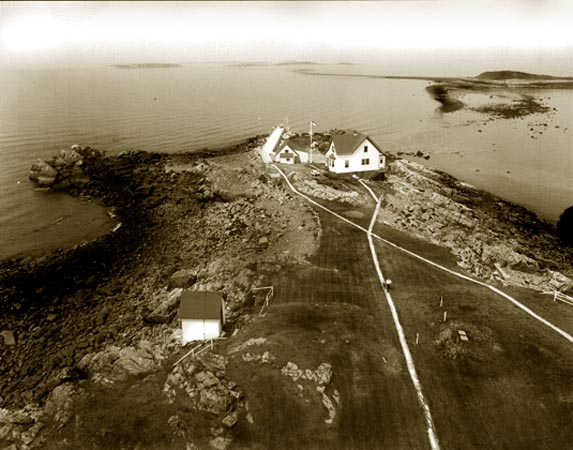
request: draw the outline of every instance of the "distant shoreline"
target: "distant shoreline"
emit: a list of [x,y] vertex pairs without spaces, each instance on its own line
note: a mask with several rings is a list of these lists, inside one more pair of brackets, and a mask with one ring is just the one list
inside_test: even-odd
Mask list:
[[475,77],[454,77],[432,76],[412,76],[390,75],[360,74],[331,73],[325,72],[316,72],[309,69],[298,69],[292,71],[303,75],[322,76],[345,77],[380,79],[390,79],[413,80],[427,81],[439,83],[449,83],[464,84],[464,88],[473,89],[504,88],[518,88],[522,87],[529,88],[548,88],[573,89],[573,79],[569,78],[525,79],[508,79],[504,80],[482,79]]
[[136,64],[115,64],[111,66],[120,69],[148,69],[169,68],[178,68],[182,66],[178,64],[168,63],[140,63]]

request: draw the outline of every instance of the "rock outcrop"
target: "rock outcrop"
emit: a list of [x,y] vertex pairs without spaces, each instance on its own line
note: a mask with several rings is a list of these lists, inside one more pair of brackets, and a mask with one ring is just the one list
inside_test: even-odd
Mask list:
[[[226,359],[222,356],[215,354],[203,354],[200,359],[187,358],[175,367],[169,375],[164,385],[163,391],[169,402],[188,402],[193,409],[212,414],[213,418],[211,429],[212,438],[210,444],[212,448],[221,449],[226,449],[232,442],[229,430],[237,424],[243,406],[241,393],[234,382],[226,379],[225,374]],[[178,399],[178,395],[183,395],[183,399]]]
[[85,372],[94,382],[105,385],[109,385],[119,381],[125,381],[131,377],[148,373],[159,367],[159,365],[164,358],[163,351],[156,345],[149,341],[142,340],[135,346],[120,348],[116,346],[110,346],[106,349],[100,352],[87,354],[81,360],[78,365],[79,369]]

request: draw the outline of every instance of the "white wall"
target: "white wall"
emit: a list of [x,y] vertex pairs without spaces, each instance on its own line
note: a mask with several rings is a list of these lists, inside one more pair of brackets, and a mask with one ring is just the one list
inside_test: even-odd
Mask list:
[[199,340],[214,339],[219,337],[221,333],[221,325],[220,321],[216,320],[183,319],[182,323],[183,343],[185,344],[192,341]]
[[[308,163],[309,161],[309,153],[304,151],[297,151],[298,156],[299,155],[301,164],[302,163]],[[313,155],[314,156],[318,151],[315,151]]]
[[[291,148],[287,145],[280,152],[276,154],[275,161],[279,163],[286,164],[294,164],[295,162],[295,154]],[[286,156],[290,156],[290,160],[285,159]]]
[[[309,163],[309,153],[302,151],[295,151],[287,145],[275,156],[275,161],[280,163],[287,164],[294,164],[295,162],[294,156],[298,156],[300,160],[300,163]],[[285,160],[284,157],[287,154],[286,151],[288,148],[288,153],[291,157],[290,161]]]

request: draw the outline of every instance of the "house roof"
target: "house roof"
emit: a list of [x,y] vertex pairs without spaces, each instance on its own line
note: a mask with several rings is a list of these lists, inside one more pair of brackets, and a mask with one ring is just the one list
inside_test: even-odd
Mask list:
[[303,151],[308,152],[310,142],[307,137],[298,136],[290,138],[280,145],[276,153],[278,153],[284,149],[288,145],[292,149],[296,151]]
[[210,319],[217,320],[221,319],[222,297],[219,292],[207,291],[197,291],[183,290],[179,308],[179,319]]
[[338,155],[349,155],[353,154],[362,142],[367,138],[379,151],[379,147],[373,142],[371,138],[364,134],[355,132],[347,132],[344,134],[337,134],[333,135],[332,140],[334,144],[336,153]]

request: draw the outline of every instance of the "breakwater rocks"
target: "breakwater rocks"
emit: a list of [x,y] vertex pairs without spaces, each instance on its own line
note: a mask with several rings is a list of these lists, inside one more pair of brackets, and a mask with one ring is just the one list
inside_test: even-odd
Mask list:
[[390,164],[387,174],[387,182],[391,188],[385,197],[385,203],[380,212],[379,220],[397,229],[408,232],[428,241],[447,248],[457,257],[458,265],[476,277],[491,281],[543,290],[566,290],[572,288],[573,270],[571,252],[562,248],[556,237],[552,226],[541,221],[531,212],[479,190],[446,174],[406,160],[398,160]]
[[[30,416],[21,424],[21,411],[45,411],[51,399],[61,398],[81,420],[88,412],[76,409],[87,398],[122,398],[112,390],[123,383],[129,385],[162,369],[165,361],[181,352],[181,330],[172,313],[165,314],[167,320],[148,320],[168,302],[173,288],[183,282],[194,290],[219,290],[227,302],[227,332],[231,333],[248,322],[260,306],[252,292],[252,287],[267,285],[273,275],[285,264],[296,264],[317,249],[319,236],[317,217],[310,207],[287,191],[280,181],[269,177],[253,151],[259,143],[255,138],[224,151],[166,155],[133,151],[111,156],[90,148],[72,148],[43,163],[35,163],[32,176],[39,180],[53,174],[49,189],[90,198],[112,208],[122,225],[118,230],[89,243],[36,258],[20,258],[2,262],[0,274],[0,330],[11,330],[16,345],[0,345],[0,406],[2,413],[0,448],[13,444],[19,448],[50,447],[50,439],[56,439],[51,419],[43,421]],[[128,424],[138,408],[131,406],[120,420]],[[93,447],[93,436],[86,441],[76,441],[76,448]],[[149,395],[157,394],[164,400],[161,383]],[[228,440],[225,436],[210,437],[220,445]]]

